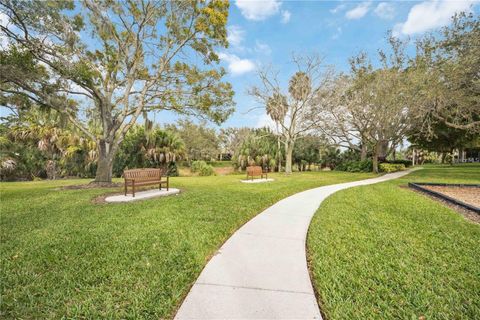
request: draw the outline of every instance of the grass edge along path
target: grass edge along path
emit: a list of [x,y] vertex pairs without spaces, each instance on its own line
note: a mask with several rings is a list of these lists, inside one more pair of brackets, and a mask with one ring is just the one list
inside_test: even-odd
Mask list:
[[1,265],[0,276],[2,300],[0,314],[1,318],[104,318],[149,319],[168,318],[172,316],[212,254],[242,225],[264,209],[286,196],[314,187],[369,178],[372,174],[356,174],[336,172],[311,172],[290,175],[273,175],[275,182],[260,184],[241,184],[239,176],[173,178],[171,185],[182,190],[182,195],[120,204],[94,204],[91,200],[111,189],[58,190],[58,186],[88,182],[76,180],[11,183],[0,183],[1,211],[0,227],[1,247]]
[[416,171],[400,179],[369,186],[357,187],[337,192],[324,201],[312,220],[307,237],[307,253],[312,280],[323,315],[329,320],[344,319],[480,319],[480,267],[480,226],[469,221],[456,212],[440,203],[405,188],[407,182],[415,181],[430,182],[471,183],[480,182],[480,166],[427,166],[424,170]]

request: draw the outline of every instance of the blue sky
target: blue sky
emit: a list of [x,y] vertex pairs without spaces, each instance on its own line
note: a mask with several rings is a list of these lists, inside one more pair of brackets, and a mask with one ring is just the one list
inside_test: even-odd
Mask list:
[[[473,10],[478,16],[480,0],[381,1],[334,1],[236,0],[231,0],[228,27],[229,48],[218,50],[222,65],[229,72],[225,79],[231,83],[235,92],[236,111],[221,127],[239,127],[243,126],[256,127],[268,124],[269,120],[264,111],[246,92],[249,87],[257,82],[256,70],[266,65],[271,65],[280,72],[286,86],[288,79],[294,71],[290,61],[292,53],[301,54],[317,53],[324,57],[325,65],[333,65],[337,71],[348,72],[348,58],[363,51],[376,58],[377,50],[387,47],[386,36],[389,29],[396,36],[413,40],[425,33],[449,24],[451,16],[457,12]],[[175,122],[178,116],[170,112],[160,112],[150,117],[156,122],[161,124]],[[9,113],[5,110],[0,110],[0,116]],[[5,23],[4,19],[0,15],[0,22]],[[413,45],[408,50],[413,53]]]
[[237,126],[261,126],[268,121],[262,108],[246,113],[250,108],[257,106],[254,100],[246,94],[246,89],[257,81],[255,70],[263,65],[272,65],[281,71],[281,76],[288,79],[292,72],[292,67],[289,61],[293,52],[298,53],[318,53],[325,58],[325,64],[334,65],[338,71],[348,71],[348,58],[363,50],[375,58],[377,50],[386,47],[386,34],[389,29],[398,37],[408,37],[412,39],[449,23],[449,18],[456,12],[471,9],[477,12],[479,2],[473,1],[337,1],[283,1],[275,0],[253,1],[232,0],[228,25],[230,48],[219,51],[223,66],[230,72],[226,79],[232,84],[235,91],[236,111],[223,125],[224,127]]

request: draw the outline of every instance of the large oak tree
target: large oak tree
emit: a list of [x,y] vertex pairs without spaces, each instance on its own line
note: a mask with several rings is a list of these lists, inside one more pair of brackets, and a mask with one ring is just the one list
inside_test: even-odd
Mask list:
[[233,111],[233,92],[230,84],[221,81],[224,71],[214,65],[219,61],[215,49],[228,46],[226,38],[226,26],[229,4],[222,0],[200,1],[171,1],[151,0],[105,1],[85,0],[81,2],[67,1],[26,1],[6,0],[1,2],[0,11],[9,19],[0,26],[2,38],[8,39],[0,54],[0,79],[1,105],[13,107],[25,107],[32,104],[57,110],[97,145],[99,158],[95,182],[110,182],[112,175],[112,163],[119,144],[138,119],[158,110],[171,110],[182,114],[198,116],[221,124]]
[[434,33],[428,34],[417,41],[417,54],[412,60],[408,71],[410,80],[409,93],[412,114],[416,117],[418,127],[428,135],[435,136],[435,129],[438,123],[444,123],[449,127],[479,134],[480,130],[480,20],[478,14],[470,13],[460,13],[453,16],[451,24]]

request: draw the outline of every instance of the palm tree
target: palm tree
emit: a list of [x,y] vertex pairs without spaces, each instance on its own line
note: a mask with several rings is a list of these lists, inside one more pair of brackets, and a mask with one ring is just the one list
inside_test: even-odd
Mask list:
[[282,171],[281,170],[281,161],[280,146],[281,142],[280,139],[280,135],[278,135],[279,129],[279,124],[282,122],[286,115],[288,110],[288,105],[286,97],[279,93],[277,93],[268,99],[266,106],[266,112],[275,123],[276,124],[277,138],[277,152],[276,156],[278,168],[278,172]]
[[266,128],[254,130],[248,135],[239,148],[235,156],[238,166],[242,169],[249,165],[258,165],[264,168],[270,168],[275,165],[274,156],[277,151],[275,145],[275,138],[271,131]]
[[184,141],[176,134],[172,132],[163,130],[156,128],[147,133],[146,138],[146,143],[143,148],[145,158],[156,164],[163,165],[167,165],[171,163],[184,158],[186,149]]
[[312,88],[310,77],[304,72],[296,72],[292,77],[289,82],[289,93],[295,100],[300,101],[304,101],[308,96],[311,92]]
[[[32,122],[30,118],[26,123],[19,123],[11,127],[9,135],[12,141],[16,141],[24,143],[38,149],[44,156],[46,160],[43,166],[49,179],[55,179],[60,170],[64,171],[63,173],[68,175],[73,174],[80,174],[85,175],[85,172],[90,172],[97,160],[96,147],[95,143],[89,139],[79,136],[74,130],[59,127],[49,119],[46,121],[40,121]],[[43,123],[40,125],[35,123]],[[71,165],[68,165],[69,161]]]
[[55,179],[57,174],[57,161],[61,156],[63,150],[60,137],[62,134],[61,129],[51,126],[44,126],[32,124],[30,125],[25,125],[21,124],[13,127],[10,134],[14,141],[20,141],[25,143],[34,145],[44,154],[47,159],[44,166],[48,179]]

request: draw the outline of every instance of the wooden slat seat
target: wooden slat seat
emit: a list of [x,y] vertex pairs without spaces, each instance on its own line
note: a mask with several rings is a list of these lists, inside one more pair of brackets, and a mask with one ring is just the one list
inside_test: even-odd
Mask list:
[[128,187],[129,185],[132,189],[132,194],[135,198],[135,187],[138,186],[151,185],[158,184],[161,191],[162,184],[166,185],[167,192],[169,189],[169,178],[166,173],[166,170],[161,168],[147,168],[143,169],[132,169],[124,171],[125,187],[125,196],[127,195]]
[[252,180],[257,176],[261,178],[262,180],[265,175],[265,179],[267,179],[267,172],[263,170],[264,169],[260,166],[250,166],[246,168],[247,174],[247,180],[248,180],[250,176]]

